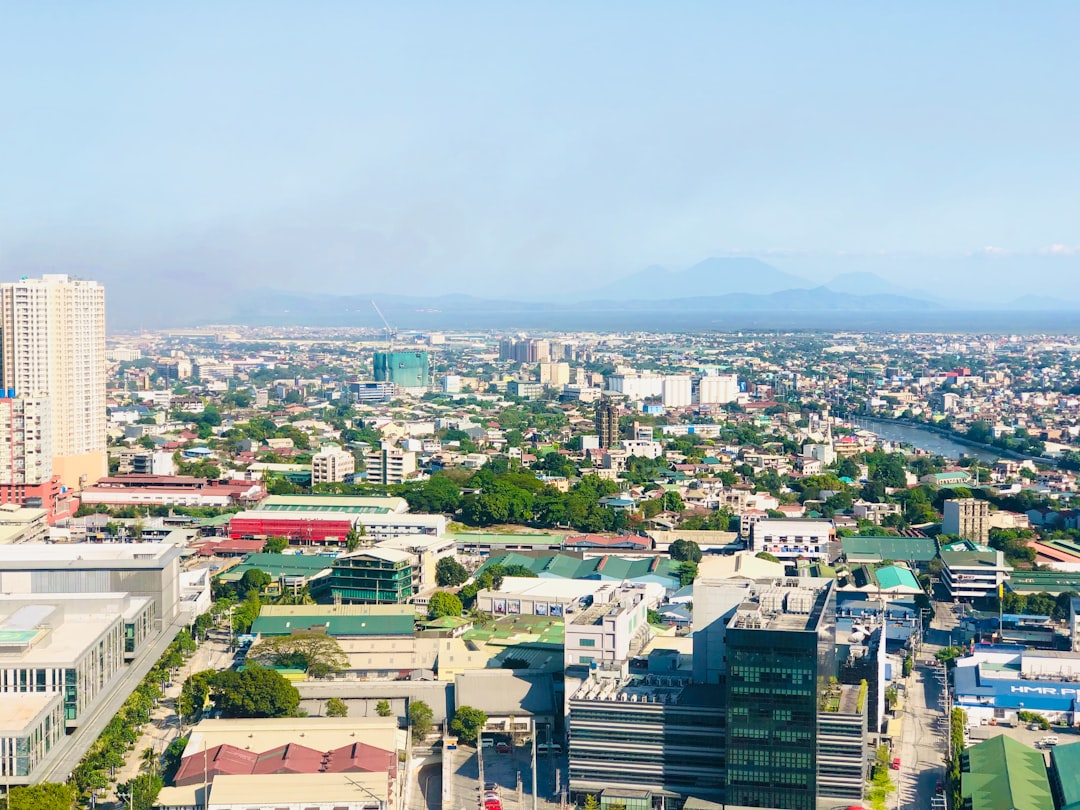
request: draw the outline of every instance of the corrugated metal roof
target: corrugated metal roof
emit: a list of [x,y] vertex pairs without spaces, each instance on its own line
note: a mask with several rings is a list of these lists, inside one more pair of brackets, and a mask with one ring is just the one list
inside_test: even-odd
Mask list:
[[1043,754],[1010,737],[998,736],[973,746],[965,754],[966,769],[961,776],[961,796],[970,802],[971,810],[1046,810],[1055,807],[1047,776]]

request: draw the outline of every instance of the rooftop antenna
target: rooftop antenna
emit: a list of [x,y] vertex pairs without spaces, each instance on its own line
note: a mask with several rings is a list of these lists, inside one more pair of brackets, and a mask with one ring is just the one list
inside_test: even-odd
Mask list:
[[371,305],[379,316],[383,323],[386,331],[387,351],[392,351],[394,333],[393,329],[374,300],[371,300]]

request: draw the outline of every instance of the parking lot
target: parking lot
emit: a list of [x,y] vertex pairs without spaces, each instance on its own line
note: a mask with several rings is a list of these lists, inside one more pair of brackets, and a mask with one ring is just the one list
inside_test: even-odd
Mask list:
[[[492,746],[482,748],[483,783],[494,783],[499,794],[502,810],[533,810],[531,744],[511,746],[507,743],[504,754],[496,751],[493,739]],[[444,755],[452,758],[453,781],[450,805],[442,810],[473,810],[480,807],[482,798],[481,759],[476,748],[461,745],[455,750],[444,751]],[[560,806],[556,788],[556,771],[560,769],[565,783],[565,757],[537,756],[537,808],[548,810]],[[428,767],[418,774],[418,784],[414,792],[413,810],[440,810],[441,784],[437,769]]]

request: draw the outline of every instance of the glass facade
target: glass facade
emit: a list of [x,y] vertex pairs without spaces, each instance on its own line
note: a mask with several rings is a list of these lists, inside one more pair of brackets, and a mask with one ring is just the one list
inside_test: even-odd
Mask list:
[[831,677],[836,675],[834,645],[835,619],[832,587],[820,593],[812,615],[806,616],[806,629],[796,629],[783,622],[773,626],[748,628],[727,627],[726,730],[726,803],[794,810],[815,810],[817,791],[817,759],[816,750],[819,698]]
[[430,363],[427,351],[418,352],[375,352],[373,360],[374,378],[376,382],[392,382],[399,387],[413,388],[430,386]]
[[412,565],[406,561],[393,562],[366,555],[358,555],[335,560],[332,566],[329,585],[332,596],[346,603],[375,604],[397,604],[406,602],[413,594],[412,580],[413,576]]

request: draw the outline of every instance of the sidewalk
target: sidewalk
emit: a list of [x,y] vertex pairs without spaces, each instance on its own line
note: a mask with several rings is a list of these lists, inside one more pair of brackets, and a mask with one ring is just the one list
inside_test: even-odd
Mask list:
[[124,766],[116,771],[115,779],[107,794],[107,800],[118,810],[121,806],[115,794],[116,785],[128,781],[144,771],[142,756],[146,748],[153,748],[158,756],[158,763],[168,745],[179,736],[179,718],[176,713],[176,703],[186,679],[195,672],[223,666],[231,660],[227,651],[228,639],[212,632],[208,640],[199,644],[198,648],[176,673],[170,686],[166,687],[165,693],[151,713],[151,720],[143,726],[142,731],[132,750],[126,753]]

